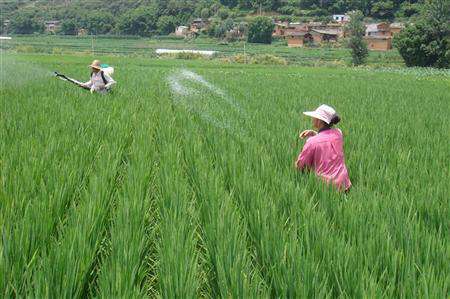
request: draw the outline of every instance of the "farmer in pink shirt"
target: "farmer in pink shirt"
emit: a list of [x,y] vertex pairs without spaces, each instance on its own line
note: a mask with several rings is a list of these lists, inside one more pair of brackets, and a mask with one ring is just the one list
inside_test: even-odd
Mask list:
[[314,111],[304,112],[305,115],[312,117],[313,125],[318,131],[308,130],[301,132],[299,136],[301,139],[308,138],[296,162],[296,167],[300,170],[314,170],[316,174],[328,183],[331,183],[341,191],[348,191],[351,185],[344,159],[343,144],[343,136],[341,130],[332,126],[340,122],[340,118],[332,107],[326,105],[322,105]]

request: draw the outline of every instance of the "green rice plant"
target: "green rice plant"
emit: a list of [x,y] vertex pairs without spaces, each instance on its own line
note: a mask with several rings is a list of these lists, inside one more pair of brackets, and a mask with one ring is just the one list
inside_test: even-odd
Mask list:
[[159,165],[156,200],[159,213],[158,234],[158,241],[157,245],[158,259],[156,269],[157,289],[160,296],[168,298],[180,297],[185,298],[197,297],[199,289],[198,254],[196,247],[196,232],[195,211],[192,204],[192,193],[180,168],[181,159],[180,146],[176,140],[180,140],[178,134],[174,129],[177,125],[176,119],[171,119],[171,112],[167,109],[162,109],[166,115],[161,118],[162,122],[158,128],[155,141],[159,155]]
[[[146,109],[142,111],[136,111],[134,116],[141,116],[143,112],[148,117],[147,121],[134,123],[133,143],[128,154],[128,165],[122,188],[117,197],[116,204],[113,211],[112,226],[110,230],[110,250],[104,258],[99,270],[98,285],[98,296],[105,298],[132,298],[145,296],[146,291],[143,286],[149,271],[144,258],[146,251],[153,239],[147,240],[148,228],[147,218],[155,218],[156,214],[154,199],[153,181],[156,170],[154,146],[152,136],[155,132],[155,128],[149,119],[154,119],[155,113],[150,110]],[[138,118],[132,117],[135,122]]]
[[[7,296],[12,295],[23,296],[33,274],[33,268],[47,247],[48,242],[57,236],[57,226],[67,218],[68,207],[78,200],[79,193],[86,184],[96,158],[99,145],[95,140],[102,134],[102,126],[93,129],[74,121],[74,111],[66,105],[54,106],[48,105],[49,98],[45,93],[34,86],[33,89],[39,91],[33,96],[39,96],[43,104],[38,108],[31,102],[27,101],[33,94],[25,95],[9,105],[3,115],[4,124],[2,154],[4,158],[2,175],[9,178],[5,183],[2,194],[2,217],[3,236],[2,240],[3,248],[2,262],[5,266],[0,269],[6,285],[2,285],[1,293]],[[30,116],[22,120],[12,117],[18,111]],[[60,130],[61,121],[70,125],[67,130]],[[5,96],[9,97],[12,91],[8,89],[3,90]],[[30,130],[40,132],[39,134],[30,134]],[[32,77],[29,83],[33,84]]]
[[[203,134],[204,128],[193,128],[187,124],[184,135],[184,167],[192,189],[195,195],[196,206],[199,212],[199,225],[201,229],[201,242],[205,252],[204,257],[209,268],[207,281],[212,297],[230,297],[237,298],[260,297],[267,297],[266,291],[259,272],[252,267],[250,254],[247,248],[248,241],[245,232],[241,213],[233,202],[232,196],[222,187],[223,177],[219,168],[212,171],[208,167],[218,162],[210,146],[214,139],[213,135]],[[204,139],[198,136],[205,136]]]

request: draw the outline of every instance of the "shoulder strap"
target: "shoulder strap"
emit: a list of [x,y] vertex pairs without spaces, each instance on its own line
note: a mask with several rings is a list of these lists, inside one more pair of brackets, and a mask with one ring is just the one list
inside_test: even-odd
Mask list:
[[101,73],[101,76],[104,84],[106,85],[108,82],[108,80],[106,79],[103,71],[99,72]]

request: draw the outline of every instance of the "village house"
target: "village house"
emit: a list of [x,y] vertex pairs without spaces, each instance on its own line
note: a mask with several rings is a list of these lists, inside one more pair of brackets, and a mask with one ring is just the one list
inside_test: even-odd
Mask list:
[[48,33],[54,33],[59,29],[60,25],[60,21],[56,20],[52,20],[50,21],[45,21],[44,23],[45,27],[45,31]]
[[350,16],[346,15],[334,14],[333,16],[332,14],[332,18],[335,22],[342,23],[346,23],[350,21]]
[[[345,38],[345,22],[349,20],[348,18],[339,18],[337,23],[330,23],[326,24],[319,22],[311,22],[307,24],[297,23],[279,22],[275,23],[275,28],[273,32],[273,37],[279,37],[286,38],[288,47],[302,47],[309,43],[320,44],[326,42],[336,42],[341,38]],[[389,24],[384,22],[371,24],[366,25],[366,36],[364,37],[368,45],[369,50],[386,51],[392,49],[392,36],[401,31],[404,26],[400,23]],[[346,15],[336,15],[341,17]]]
[[289,23],[289,24],[285,31],[285,35],[288,35],[295,32],[308,32],[308,27],[306,24],[300,23]]
[[185,37],[188,33],[189,32],[189,28],[186,26],[178,26],[177,28],[176,26],[175,35],[178,36]]
[[382,51],[387,51],[392,49],[392,36],[401,31],[404,25],[400,23],[394,23],[390,25],[384,22],[380,23],[366,25],[366,36],[364,37],[367,43],[369,50]]
[[370,24],[366,25],[366,36],[379,36],[377,37],[384,36],[391,36],[390,29],[388,24],[384,22],[380,23],[378,23]]
[[198,18],[192,21],[190,25],[190,31],[197,33],[206,28],[208,24],[208,22],[203,20],[204,19]]
[[367,44],[369,50],[380,51],[387,51],[392,49],[392,37],[390,36],[365,36],[364,38]]
[[341,38],[345,36],[344,25],[343,23],[330,23],[326,24],[318,22],[310,22],[308,25],[308,31],[316,30],[320,30],[331,31],[338,34],[338,38]]
[[282,37],[287,39],[287,43],[289,47],[302,47],[306,44],[313,43],[319,44],[325,42],[335,42],[344,35],[343,25],[340,23],[335,23],[325,24],[318,22],[311,22],[307,24],[303,23],[277,23],[272,36]]
[[321,44],[319,43],[328,42],[335,42],[337,41],[339,36],[339,32],[337,30],[327,29],[329,30],[321,29],[311,29],[311,34],[313,38],[314,43]]
[[285,35],[285,31],[288,27],[289,26],[289,22],[276,22],[274,25],[274,30],[272,34],[273,37],[284,37]]
[[3,25],[3,29],[2,27],[3,31],[7,31],[8,27],[9,29],[10,20],[6,19],[8,20],[4,20]]
[[401,32],[404,28],[405,27],[403,23],[392,23],[391,25],[390,23],[390,28],[391,36],[395,36],[394,35]]
[[330,30],[333,31],[338,34],[338,38],[342,38],[345,37],[344,23],[329,23],[328,25],[327,23],[324,29],[326,30]]
[[287,41],[288,47],[304,47],[304,45],[308,43],[312,43],[313,39],[312,35],[310,33],[306,32],[291,32],[291,33],[287,35]]
[[78,30],[77,35],[80,36],[86,36],[88,34],[88,30],[84,28],[82,28]]

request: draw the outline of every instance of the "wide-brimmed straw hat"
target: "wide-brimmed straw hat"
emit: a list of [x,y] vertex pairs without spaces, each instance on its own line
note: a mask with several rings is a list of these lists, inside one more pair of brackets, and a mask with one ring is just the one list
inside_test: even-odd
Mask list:
[[89,67],[94,68],[100,70],[101,70],[101,64],[99,60],[94,60]]
[[336,115],[336,111],[331,107],[323,104],[324,105],[319,106],[315,111],[311,111],[303,112],[303,114],[311,117],[319,119],[323,121],[328,124],[330,124],[332,119]]

